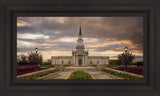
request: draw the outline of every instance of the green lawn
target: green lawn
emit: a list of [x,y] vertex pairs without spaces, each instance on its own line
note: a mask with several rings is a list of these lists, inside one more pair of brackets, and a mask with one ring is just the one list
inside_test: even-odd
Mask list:
[[[108,64],[110,65],[106,65],[106,67],[118,67],[120,65],[112,65]],[[126,65],[129,66],[137,66],[135,65]]]
[[54,70],[48,71],[40,73],[35,73],[37,74],[29,75],[24,77],[16,78],[19,79],[26,79],[24,80],[32,79],[36,79],[40,77],[48,75],[55,72],[60,71],[56,69]]
[[41,67],[55,67],[55,65],[41,65]]
[[[42,67],[55,67],[55,65],[49,65],[45,64],[47,65],[39,65]],[[27,65],[18,65],[16,66],[21,67],[25,66]]]
[[104,69],[106,70],[102,70],[102,71],[112,75],[126,79],[130,79],[134,80],[139,79],[143,79],[143,76],[141,77],[134,76],[126,73],[118,72],[112,70]]

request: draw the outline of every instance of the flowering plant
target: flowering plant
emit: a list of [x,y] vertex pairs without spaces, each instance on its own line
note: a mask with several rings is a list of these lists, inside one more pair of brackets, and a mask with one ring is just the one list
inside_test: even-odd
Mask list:
[[[136,67],[138,66],[127,66],[127,71],[132,73],[141,74],[142,76],[143,72],[143,67],[141,66]],[[118,69],[123,71],[124,69],[125,71],[125,66],[121,65],[117,67],[119,68]]]
[[27,79],[25,80],[32,79],[36,79],[40,77],[48,75],[55,72],[59,71],[60,70],[55,70],[57,69],[49,71],[46,72],[38,73],[31,75],[26,76],[18,78],[16,79]]
[[73,71],[75,72],[71,72],[70,77],[69,75],[68,79],[93,79],[91,75],[89,73],[82,71]]
[[[27,66],[17,67],[17,71],[24,71],[29,70],[36,69],[36,66],[36,65],[25,65]],[[41,69],[41,66],[39,65],[37,65],[38,70],[39,69]]]
[[101,70],[112,75],[126,79],[130,79],[134,80],[139,79],[143,79],[143,75],[142,77],[132,76],[134,75],[130,74],[119,72],[114,71],[106,69],[107,70]]

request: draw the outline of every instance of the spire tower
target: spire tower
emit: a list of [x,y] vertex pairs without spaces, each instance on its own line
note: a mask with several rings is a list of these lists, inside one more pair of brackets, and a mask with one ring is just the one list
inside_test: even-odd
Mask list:
[[78,38],[76,48],[77,49],[83,50],[84,48],[84,46],[82,36],[81,27],[81,23],[80,21],[80,26]]
[[81,20],[80,23],[79,35],[82,35],[81,30]]

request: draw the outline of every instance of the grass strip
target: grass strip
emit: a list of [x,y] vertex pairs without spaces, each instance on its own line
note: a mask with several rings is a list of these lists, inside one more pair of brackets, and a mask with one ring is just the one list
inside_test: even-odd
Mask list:
[[31,75],[26,76],[18,78],[16,79],[23,79],[27,80],[32,79],[36,79],[40,77],[48,75],[55,72],[60,71],[56,69],[54,70],[48,71],[46,72],[38,73]]

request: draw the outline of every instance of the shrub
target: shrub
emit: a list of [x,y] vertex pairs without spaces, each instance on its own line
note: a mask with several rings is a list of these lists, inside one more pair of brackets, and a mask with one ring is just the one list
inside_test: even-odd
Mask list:
[[39,73],[38,73],[31,75],[23,77],[17,78],[18,79],[27,79],[25,80],[32,79],[36,79],[40,77],[48,75],[55,72],[59,71],[60,70],[55,70],[57,69],[45,72]]
[[39,64],[44,65],[51,65],[51,62],[42,62]]
[[118,65],[112,65],[108,64],[110,65],[106,65],[106,67],[118,67]]
[[36,65],[42,63],[42,55],[40,55],[37,53],[32,53],[32,51],[29,55],[28,59],[29,61],[29,63]]
[[[131,66],[127,66],[127,71],[132,73],[141,74],[142,76],[143,72],[143,67],[141,66],[135,67]],[[121,65],[117,68],[122,71],[125,70],[125,66]]]
[[135,56],[136,55],[132,55],[132,53],[126,52],[127,53],[123,53],[118,56],[119,61],[124,64],[125,64],[125,69],[127,72],[127,64],[131,64],[129,63],[132,62]]
[[[17,67],[17,71],[25,71],[29,70],[36,69],[36,66],[36,65],[25,65],[27,66]],[[39,70],[40,68],[41,70],[41,66],[39,65],[37,66]]]
[[17,56],[17,64],[20,65],[30,65],[28,61],[28,57],[24,55],[19,55],[21,56]]
[[107,70],[101,70],[109,74],[119,77],[126,79],[130,79],[134,80],[139,79],[143,79],[143,76],[141,77],[134,76],[130,74],[123,73],[110,70],[106,69]]
[[120,63],[120,61],[118,60],[109,60],[109,64],[112,65],[119,65]]
[[39,64],[44,65],[51,65],[52,64],[52,60],[48,59],[46,62],[42,62]]
[[143,62],[137,62],[137,66],[143,66]]

